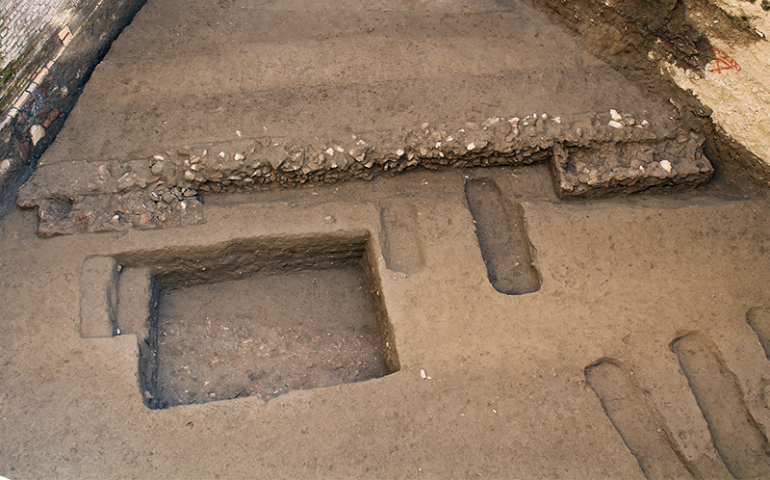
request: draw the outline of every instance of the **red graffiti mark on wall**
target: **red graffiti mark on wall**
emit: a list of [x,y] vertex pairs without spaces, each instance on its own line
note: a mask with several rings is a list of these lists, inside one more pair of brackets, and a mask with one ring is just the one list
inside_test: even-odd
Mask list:
[[715,68],[710,69],[710,72],[720,74],[724,71],[731,70],[735,70],[736,72],[740,72],[741,68],[737,61],[731,58],[728,53],[722,50],[712,47],[716,54],[715,59]]

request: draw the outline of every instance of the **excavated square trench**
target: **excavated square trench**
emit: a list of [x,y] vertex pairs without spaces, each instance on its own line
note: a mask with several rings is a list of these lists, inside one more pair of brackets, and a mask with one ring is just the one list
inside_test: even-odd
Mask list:
[[[118,261],[125,266],[152,265],[147,275],[139,277],[149,279],[149,310],[144,342],[140,336],[140,385],[146,405],[152,409],[252,396],[268,399],[293,390],[318,388],[382,377],[399,369],[391,331],[381,300],[381,293],[368,256],[368,234],[344,237],[298,238],[238,241],[219,246],[127,255]],[[121,301],[128,309],[132,301],[122,298],[129,289],[121,285]],[[121,277],[129,278],[138,268],[123,268]],[[130,332],[133,319],[121,321]]]

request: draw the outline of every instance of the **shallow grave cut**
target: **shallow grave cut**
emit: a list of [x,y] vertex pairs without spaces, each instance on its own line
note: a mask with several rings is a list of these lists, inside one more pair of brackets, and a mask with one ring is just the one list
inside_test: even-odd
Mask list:
[[145,346],[140,339],[140,366],[141,388],[147,404],[151,409],[251,396],[268,399],[293,390],[324,387],[382,377],[399,369],[391,330],[383,308],[376,274],[370,266],[367,234],[357,236],[239,241],[222,246],[158,253],[120,260],[123,265],[151,262],[155,285]]
[[519,295],[539,291],[541,284],[540,274],[534,265],[533,248],[528,238],[521,206],[513,203],[504,198],[497,184],[492,179],[478,178],[467,182],[465,186],[466,198],[475,225],[476,233],[484,262],[487,268],[489,281],[498,292],[510,295]]

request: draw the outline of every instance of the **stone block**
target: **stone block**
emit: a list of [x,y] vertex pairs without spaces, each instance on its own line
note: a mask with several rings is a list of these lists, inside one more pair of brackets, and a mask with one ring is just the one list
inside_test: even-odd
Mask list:
[[704,136],[693,133],[657,142],[609,143],[589,148],[563,148],[559,146],[554,147],[553,164],[557,182],[559,195],[563,197],[596,197],[616,193],[633,193],[656,187],[666,187],[670,189],[688,189],[707,183],[713,175],[713,167],[703,153]]

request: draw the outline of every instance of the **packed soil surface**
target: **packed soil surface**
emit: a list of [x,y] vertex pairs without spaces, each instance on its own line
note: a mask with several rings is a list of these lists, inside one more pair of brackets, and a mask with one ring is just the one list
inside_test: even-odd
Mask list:
[[[0,474],[10,479],[87,478],[249,479],[254,478],[769,478],[767,427],[770,423],[770,362],[763,345],[770,345],[770,205],[765,190],[719,164],[713,183],[688,192],[659,191],[605,199],[564,201],[557,198],[547,165],[419,171],[342,184],[203,198],[201,223],[182,227],[39,238],[36,211],[14,209],[0,225]],[[642,89],[578,47],[575,36],[529,5],[518,1],[243,1],[149,0],[96,70],[61,133],[40,163],[140,159],[188,144],[270,136],[331,136],[453,121],[481,121],[494,115],[568,114],[611,109],[673,112],[671,102]],[[158,305],[136,320],[147,325],[102,338],[83,338],[81,326],[83,263],[93,256],[116,258],[123,268],[150,268],[161,285]],[[207,268],[228,257],[259,257],[270,271],[234,279],[208,278]],[[149,409],[140,364],[147,352],[156,354],[168,404]],[[317,267],[344,250],[346,240],[364,243],[361,263]],[[158,271],[179,265],[197,281],[166,288]],[[273,247],[275,262],[264,256],[264,245]],[[147,331],[160,335],[156,344],[146,340]]]
[[523,2],[485,0],[473,2],[445,1],[410,2],[397,0],[382,2],[238,1],[150,0],[118,39],[94,73],[55,144],[41,160],[41,165],[71,160],[139,159],[191,144],[270,136],[299,138],[332,136],[457,121],[482,121],[493,115],[570,114],[590,111],[659,109],[671,106],[652,99],[605,64],[580,49],[571,33]]

